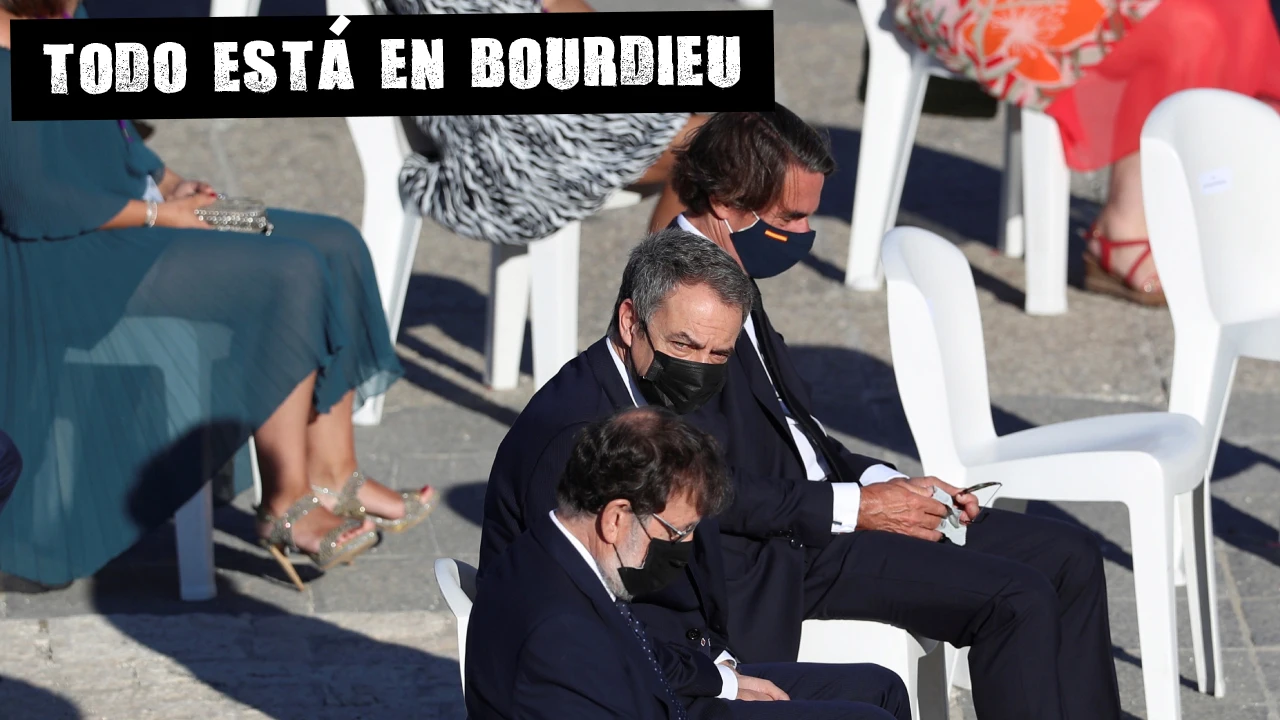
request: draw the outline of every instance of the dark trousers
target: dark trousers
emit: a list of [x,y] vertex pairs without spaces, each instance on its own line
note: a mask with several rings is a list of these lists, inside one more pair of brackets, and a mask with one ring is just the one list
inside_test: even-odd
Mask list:
[[1119,720],[1120,702],[1111,642],[1105,579],[1099,542],[1088,530],[1062,522],[1000,510],[984,510],[967,531],[966,546],[923,541],[897,534],[875,531],[860,531],[838,537],[809,556],[805,584],[807,618],[877,619],[959,647],[968,647],[975,711],[984,720]]
[[687,703],[690,720],[774,720],[911,720],[910,702],[906,687],[896,673],[877,665],[857,664],[763,663],[740,665],[739,674],[770,680],[792,699],[788,701],[732,701],[704,698]]

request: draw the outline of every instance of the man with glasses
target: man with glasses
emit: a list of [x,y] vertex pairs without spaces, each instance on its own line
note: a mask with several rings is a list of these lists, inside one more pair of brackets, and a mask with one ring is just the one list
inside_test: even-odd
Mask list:
[[744,666],[744,672],[775,677],[777,702],[738,703],[739,710],[726,701],[703,698],[695,711],[663,671],[669,648],[636,613],[635,598],[657,592],[682,576],[691,559],[699,520],[722,510],[732,489],[716,441],[664,408],[632,408],[587,426],[577,437],[556,489],[556,509],[528,517],[529,529],[486,564],[471,613],[466,652],[465,695],[468,716],[474,720],[545,717],[586,718],[598,717],[683,720],[689,717],[771,717],[801,720],[907,720],[912,716],[904,684],[895,674],[875,666]]
[[[497,450],[486,492],[478,573],[482,584],[509,545],[558,506],[556,487],[576,452],[575,440],[583,429],[622,410],[647,404],[687,413],[715,394],[755,294],[747,277],[727,253],[680,230],[668,229],[650,236],[635,247],[625,268],[607,335],[565,366],[530,400]],[[731,701],[834,698],[855,699],[864,687],[891,688],[898,681],[878,666],[820,666],[785,663],[750,671],[739,668],[726,629],[729,625],[718,529],[714,518],[706,518],[690,543],[690,562],[670,584],[654,582],[648,570],[631,581],[638,600],[633,610],[664,650],[657,657],[665,677],[693,717],[717,717],[727,710],[731,717],[768,717],[767,703]],[[672,529],[654,519],[652,525],[661,540],[679,540],[689,528],[664,511]],[[827,686],[792,683],[801,672],[811,679],[841,677]],[[663,561],[651,558],[638,568],[643,570]],[[694,393],[690,388],[705,381],[707,387]],[[632,457],[635,463],[648,462],[642,454]]]

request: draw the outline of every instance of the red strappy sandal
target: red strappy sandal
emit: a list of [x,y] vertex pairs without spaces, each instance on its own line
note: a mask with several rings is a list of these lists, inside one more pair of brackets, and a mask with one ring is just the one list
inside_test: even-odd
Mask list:
[[[1167,305],[1163,291],[1158,282],[1158,278],[1154,273],[1140,284],[1134,283],[1134,276],[1143,263],[1152,253],[1147,239],[1140,239],[1116,241],[1102,235],[1095,224],[1090,230],[1086,238],[1099,241],[1100,258],[1087,250],[1084,254],[1085,268],[1085,288],[1091,291],[1122,298],[1145,306],[1160,307]],[[1147,246],[1134,262],[1123,279],[1113,271],[1111,265],[1112,248],[1138,245]]]

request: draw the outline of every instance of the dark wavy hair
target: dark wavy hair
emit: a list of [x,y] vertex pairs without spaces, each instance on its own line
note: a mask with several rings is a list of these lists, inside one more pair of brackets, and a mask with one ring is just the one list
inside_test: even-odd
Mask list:
[[78,3],[70,0],[0,0],[0,8],[21,18],[58,18],[64,13],[69,13],[73,12]]
[[569,516],[596,514],[611,501],[622,499],[629,501],[635,515],[646,516],[662,512],[671,498],[688,494],[702,518],[719,514],[731,500],[731,485],[718,443],[708,434],[696,428],[668,409],[656,405],[625,410],[588,426],[579,435],[557,489],[559,511]]
[[837,169],[831,153],[829,139],[782,105],[776,103],[774,112],[739,112],[715,114],[696,131],[684,147],[675,150],[676,162],[673,170],[672,185],[682,202],[694,216],[709,212],[713,199],[739,211],[761,211],[775,203],[782,192],[787,171],[793,165],[828,176]]

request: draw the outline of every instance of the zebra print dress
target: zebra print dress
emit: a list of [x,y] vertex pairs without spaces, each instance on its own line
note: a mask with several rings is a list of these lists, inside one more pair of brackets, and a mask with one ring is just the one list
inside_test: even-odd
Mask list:
[[[692,113],[654,113],[648,114],[526,115],[481,116],[473,115],[414,117],[416,125],[438,148],[437,158],[414,154],[405,161],[400,177],[402,192],[427,216],[461,236],[502,244],[523,244],[546,237],[569,223],[595,214],[614,191],[634,183],[663,153]],[[382,14],[448,14],[541,12],[541,0],[380,0],[374,8]]]

